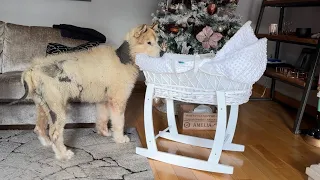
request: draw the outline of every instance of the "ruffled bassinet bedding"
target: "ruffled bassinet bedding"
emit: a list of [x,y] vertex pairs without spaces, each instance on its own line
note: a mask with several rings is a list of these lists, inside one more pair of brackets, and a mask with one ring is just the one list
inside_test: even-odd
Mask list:
[[241,104],[247,102],[251,94],[252,85],[260,79],[266,69],[267,61],[267,38],[258,39],[255,35],[251,26],[251,21],[247,21],[236,33],[216,54],[205,54],[185,55],[181,54],[165,53],[162,57],[156,58],[143,54],[136,55],[136,63],[145,74],[147,84],[154,84],[156,87],[155,92],[155,96],[165,98],[171,98],[176,100],[209,104],[216,104],[216,91],[221,91],[226,92],[226,100],[227,104]]
[[136,57],[136,64],[144,71],[148,71],[156,73],[182,73],[190,70],[194,68],[209,74],[214,75],[226,76],[232,80],[239,82],[252,84],[259,80],[266,68],[267,60],[267,38],[259,39],[255,36],[252,28],[251,27],[251,21],[247,21],[238,31],[223,47],[216,55],[214,54],[186,55],[181,54],[165,53],[161,58],[153,58],[143,54],[138,54]]

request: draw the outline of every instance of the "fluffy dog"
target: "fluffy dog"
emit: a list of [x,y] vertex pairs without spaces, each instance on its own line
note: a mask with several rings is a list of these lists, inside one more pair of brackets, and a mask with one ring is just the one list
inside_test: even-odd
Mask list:
[[[138,53],[144,53],[154,57],[159,57],[162,51],[157,42],[157,37],[155,31],[157,24],[149,26],[145,24],[135,28],[128,32],[122,45],[117,49],[107,46],[102,45],[85,51],[70,53],[66,53],[39,58],[35,58],[29,68],[23,72],[21,80],[25,87],[26,93],[19,101],[30,95],[36,105],[37,113],[37,120],[35,130],[41,143],[45,146],[52,146],[56,158],[60,160],[69,160],[74,154],[71,150],[67,150],[66,146],[64,145],[63,132],[66,121],[66,107],[69,100],[77,100],[81,102],[96,103],[98,118],[96,124],[96,128],[99,134],[106,136],[111,135],[107,125],[110,117],[112,124],[112,134],[115,142],[120,143],[130,142],[129,138],[124,133],[124,114],[127,102],[138,76],[139,69],[135,64],[135,55]],[[46,129],[49,122],[49,137],[47,136]]]

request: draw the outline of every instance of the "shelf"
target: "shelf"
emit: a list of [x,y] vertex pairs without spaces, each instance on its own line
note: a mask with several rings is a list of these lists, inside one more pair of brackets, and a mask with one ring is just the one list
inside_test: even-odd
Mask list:
[[[265,72],[264,75],[265,76],[281,81],[294,86],[300,88],[304,88],[306,84],[306,81],[301,79],[287,77],[284,75],[276,72],[275,68],[272,68],[268,67]],[[312,84],[312,89],[315,89],[317,86],[318,85],[314,82],[313,86]]]
[[266,0],[263,2],[265,6],[278,7],[307,7],[316,6],[320,6],[320,0]]
[[[283,34],[276,35],[262,34],[258,34],[259,31],[264,12],[266,7],[279,7],[280,13],[279,20],[279,24],[283,24],[285,12],[286,7],[305,7],[320,6],[320,0],[263,0],[261,6],[255,32],[257,32],[256,35],[259,38],[266,38],[271,41],[275,41],[277,42],[274,56],[277,57],[279,56],[280,48],[280,42],[295,44],[311,46],[316,47],[317,55],[312,63],[312,66],[308,74],[310,78],[306,79],[296,79],[288,77],[279,73],[276,73],[274,68],[267,67],[264,76],[272,78],[270,93],[271,101],[274,97],[276,80],[292,85],[299,88],[303,89],[300,106],[299,106],[296,118],[294,122],[293,130],[294,134],[300,134],[300,125],[303,117],[310,92],[312,89],[316,89],[318,82],[315,77],[316,69],[315,67],[317,66],[320,60],[319,54],[320,52],[320,44],[317,43],[320,39],[304,38],[295,37],[295,33],[285,35]],[[305,85],[309,84],[309,86]]]
[[301,44],[311,46],[316,46],[318,43],[318,39],[308,38],[300,38],[296,36],[292,35],[284,35],[280,34],[278,35],[260,34],[255,35],[259,38],[264,38],[264,37],[268,39],[269,40],[273,41],[288,42],[286,43]]

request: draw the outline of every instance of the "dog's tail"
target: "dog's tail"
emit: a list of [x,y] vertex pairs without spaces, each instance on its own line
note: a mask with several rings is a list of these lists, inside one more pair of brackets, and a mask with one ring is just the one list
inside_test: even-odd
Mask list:
[[32,72],[32,70],[30,69],[25,71],[24,71],[21,76],[21,82],[23,85],[25,90],[25,94],[18,100],[12,102],[8,104],[9,106],[12,105],[16,104],[26,99],[29,94],[29,92],[32,92],[33,90]]

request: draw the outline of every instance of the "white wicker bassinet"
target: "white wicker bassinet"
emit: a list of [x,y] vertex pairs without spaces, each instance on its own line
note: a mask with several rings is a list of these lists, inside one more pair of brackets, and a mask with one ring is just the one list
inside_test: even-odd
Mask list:
[[136,62],[145,75],[146,80],[146,84],[153,84],[155,90],[154,97],[167,98],[179,101],[186,102],[204,104],[210,104],[217,105],[217,99],[216,92],[221,91],[225,92],[226,100],[226,105],[239,105],[248,102],[252,91],[252,86],[262,75],[266,68],[267,60],[266,50],[267,46],[267,41],[265,38],[258,40],[254,34],[249,21],[243,25],[240,29],[225,45],[216,55],[211,54],[195,55],[186,55],[166,53],[163,57],[159,58],[150,57],[144,54],[138,54],[136,58]]
[[[259,80],[266,68],[267,60],[266,50],[267,42],[265,38],[259,40],[255,37],[249,21],[234,35],[216,55],[209,54],[199,55],[183,55],[166,53],[163,57],[155,58],[142,54],[136,55],[136,63],[145,74],[147,87],[144,108],[144,123],[146,138],[147,148],[136,147],[136,153],[149,158],[183,167],[206,171],[233,174],[233,167],[219,163],[222,151],[244,152],[244,145],[232,143],[235,132],[238,117],[239,105],[245,103],[249,100],[251,93],[253,84]],[[217,121],[215,135],[213,140],[179,134],[174,113],[174,100],[179,101],[193,103],[218,105]],[[158,151],[156,140],[159,137],[182,143],[212,149],[208,160],[203,160],[160,151]],[[153,124],[152,99],[156,97],[164,98],[166,101],[168,128],[155,135],[155,130]],[[231,106],[227,121],[227,105]]]

